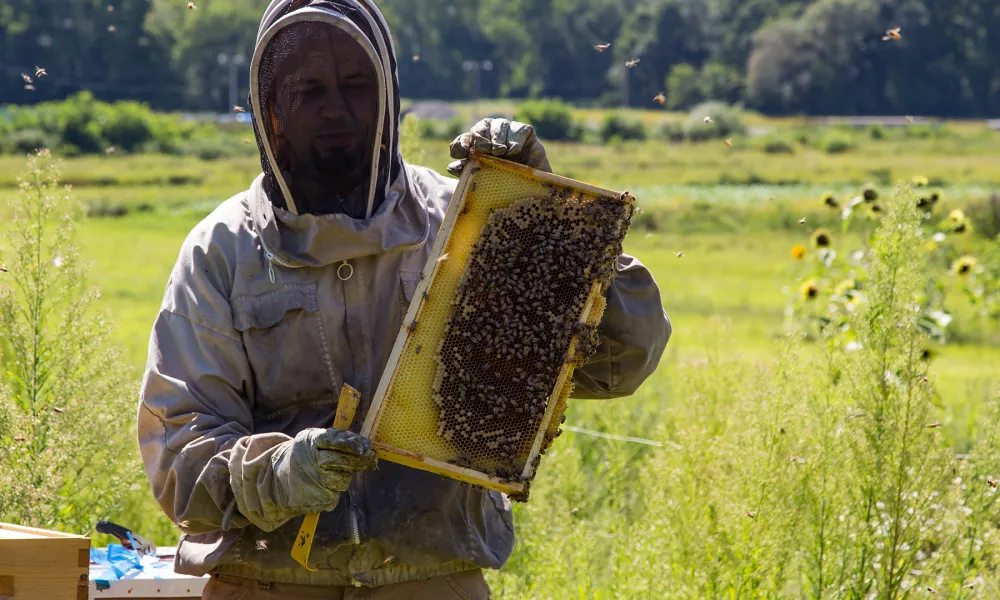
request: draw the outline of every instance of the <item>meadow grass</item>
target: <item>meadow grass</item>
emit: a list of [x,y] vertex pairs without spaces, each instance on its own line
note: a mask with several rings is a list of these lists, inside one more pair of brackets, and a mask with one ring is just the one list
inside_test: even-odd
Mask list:
[[[694,532],[644,505],[651,499],[674,503],[663,487],[697,473],[676,471],[686,463],[710,459],[724,473],[722,448],[737,452],[730,439],[709,432],[729,409],[746,416],[762,397],[738,393],[742,376],[749,382],[755,373],[792,373],[800,365],[815,365],[827,355],[822,344],[803,344],[793,356],[786,353],[785,308],[797,284],[791,246],[804,242],[813,226],[837,221],[819,200],[826,191],[847,197],[869,180],[885,185],[923,174],[943,193],[946,207],[985,197],[998,185],[1000,150],[968,154],[948,140],[861,142],[855,151],[832,157],[803,145],[793,156],[765,154],[751,145],[632,143],[606,147],[553,144],[547,146],[557,172],[611,188],[627,188],[636,193],[645,212],[636,218],[624,248],[651,268],[675,331],[659,369],[634,396],[623,400],[571,402],[567,424],[622,435],[651,437],[665,443],[684,437],[694,445],[680,458],[665,459],[662,450],[565,432],[545,458],[529,504],[517,506],[520,545],[505,571],[489,576],[500,597],[603,598],[663,597],[656,579],[670,573],[682,580],[681,564],[657,564],[655,536],[678,539],[671,552],[699,545]],[[103,290],[101,304],[118,324],[114,337],[124,348],[127,366],[137,379],[145,362],[148,337],[170,271],[186,233],[220,201],[244,189],[260,169],[255,156],[202,161],[189,157],[136,156],[66,160],[64,180],[73,182],[74,195],[86,204],[125,207],[121,217],[85,217],[80,230],[81,255],[93,264],[89,279]],[[941,422],[942,444],[967,453],[1000,379],[1000,347],[986,343],[958,343],[945,346],[929,366],[936,393],[935,418]],[[178,531],[164,518],[141,480],[123,514],[106,516],[125,523],[167,545],[176,543]],[[446,143],[421,140],[408,148],[408,157],[442,172],[448,161]],[[0,157],[0,196],[14,193],[13,178],[24,166],[20,157]],[[959,131],[980,148],[982,132],[970,125]],[[651,532],[636,531],[651,514],[659,519]],[[723,595],[706,589],[677,596]],[[789,129],[803,125],[792,121],[768,124]],[[713,568],[724,571],[726,562],[717,556]],[[758,597],[746,589],[731,597]],[[684,426],[687,419],[699,419],[693,429]]]

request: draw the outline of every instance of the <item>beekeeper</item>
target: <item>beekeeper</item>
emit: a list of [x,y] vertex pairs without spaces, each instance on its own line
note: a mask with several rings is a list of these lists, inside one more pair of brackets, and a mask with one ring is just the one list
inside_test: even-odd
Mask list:
[[[172,272],[151,336],[138,413],[138,442],[152,490],[163,511],[183,530],[175,565],[179,573],[213,576],[202,597],[216,599],[380,598],[488,598],[483,569],[500,569],[513,551],[514,533],[510,502],[504,495],[391,463],[377,464],[369,441],[356,433],[381,376],[457,181],[403,161],[399,151],[399,91],[393,42],[384,20],[371,0],[272,0],[262,20],[252,61],[250,104],[263,173],[243,192],[224,202],[189,233]],[[630,395],[655,369],[671,331],[651,274],[634,258],[622,255],[600,329],[602,342],[594,357],[575,374],[577,398],[610,398]],[[470,148],[549,170],[544,150],[529,125],[488,118],[452,143],[453,172],[457,173]],[[310,557],[311,572],[289,556],[304,513],[322,512]],[[341,385],[347,383],[362,392],[362,402],[350,431],[330,430]]]

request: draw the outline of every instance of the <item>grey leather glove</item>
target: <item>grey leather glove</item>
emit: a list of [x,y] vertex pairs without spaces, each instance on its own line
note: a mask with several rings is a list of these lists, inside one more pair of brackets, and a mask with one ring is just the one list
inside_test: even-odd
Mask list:
[[460,175],[471,150],[477,153],[500,157],[544,171],[551,172],[551,168],[546,156],[544,148],[538,139],[532,126],[524,123],[501,118],[485,118],[474,125],[470,131],[455,138],[450,147],[450,155],[455,161],[449,164],[448,172],[456,177]]
[[347,490],[354,473],[376,467],[377,460],[368,439],[350,431],[310,428],[302,431],[294,438],[273,446],[267,443],[268,433],[262,436],[259,451],[253,439],[259,436],[248,436],[237,443],[230,458],[230,479],[239,511],[256,526],[266,531],[272,531],[294,517],[306,514],[333,510],[338,504],[341,493]]

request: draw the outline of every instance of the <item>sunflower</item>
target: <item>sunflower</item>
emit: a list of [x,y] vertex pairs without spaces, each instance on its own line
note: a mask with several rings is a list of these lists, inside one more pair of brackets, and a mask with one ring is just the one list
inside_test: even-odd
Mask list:
[[953,209],[949,214],[948,218],[952,221],[956,223],[964,221],[965,217],[964,212],[960,209]]
[[813,299],[818,295],[819,291],[818,285],[815,279],[810,279],[803,283],[799,290],[804,300],[809,300]]
[[823,196],[823,204],[829,207],[834,208],[839,208],[839,203],[835,197],[832,194],[828,193]]
[[954,274],[962,276],[969,274],[976,265],[977,261],[974,257],[966,255],[956,260],[952,265],[951,269]]
[[803,259],[806,253],[806,249],[803,245],[799,244],[794,246],[791,250],[792,257],[797,260]]
[[823,248],[828,247],[831,243],[831,238],[830,233],[823,229],[817,229],[812,236],[812,242],[815,246],[819,248]]
[[848,279],[849,280],[844,280],[837,284],[835,290],[835,294],[839,296],[846,296],[856,289],[856,284],[854,280]]
[[928,177],[921,175],[915,175],[912,180],[914,186],[921,187],[927,186],[929,183]]
[[865,202],[873,202],[878,199],[879,195],[875,187],[871,184],[866,184],[863,189],[863,193],[862,195]]

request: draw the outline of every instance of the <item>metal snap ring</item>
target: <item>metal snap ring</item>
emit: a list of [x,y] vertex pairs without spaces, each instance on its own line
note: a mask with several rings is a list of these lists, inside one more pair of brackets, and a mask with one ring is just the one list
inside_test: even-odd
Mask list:
[[[347,281],[353,276],[354,270],[353,266],[351,265],[345,260],[338,266],[337,273],[338,278],[342,281]],[[343,271],[345,267],[348,269],[346,276],[345,276]]]

